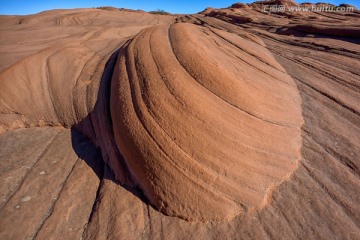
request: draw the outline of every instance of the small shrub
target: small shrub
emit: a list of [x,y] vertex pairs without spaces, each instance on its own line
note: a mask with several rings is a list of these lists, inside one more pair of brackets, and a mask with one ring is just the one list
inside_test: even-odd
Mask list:
[[159,9],[158,10],[152,11],[151,11],[148,13],[154,14],[165,15],[169,15],[170,13],[163,11],[165,10]]

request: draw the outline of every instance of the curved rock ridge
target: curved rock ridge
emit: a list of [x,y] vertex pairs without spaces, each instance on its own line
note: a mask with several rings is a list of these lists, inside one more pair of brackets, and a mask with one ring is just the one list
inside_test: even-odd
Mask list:
[[[97,9],[74,9],[72,10],[51,10],[34,15],[0,17],[1,24],[0,29],[6,37],[0,38],[0,80],[1,84],[0,93],[0,133],[9,130],[16,128],[40,126],[63,126],[69,128],[77,124],[89,115],[93,110],[98,99],[97,95],[105,64],[111,54],[119,48],[126,40],[135,36],[141,29],[158,24],[171,23],[175,17],[171,16],[157,16],[145,13],[122,11],[109,11]],[[129,18],[135,19],[129,22]],[[21,47],[13,47],[14,44]],[[30,33],[28,29],[32,29]]]
[[111,114],[116,144],[135,180],[153,206],[165,214],[189,220],[201,221],[230,219],[235,216],[266,204],[267,193],[289,176],[296,168],[300,158],[301,138],[300,128],[303,122],[300,105],[301,101],[295,84],[292,79],[264,46],[261,40],[250,34],[241,37],[210,27],[206,28],[184,23],[169,25],[161,25],[143,30],[124,47],[120,51],[118,61],[114,71],[111,89]]

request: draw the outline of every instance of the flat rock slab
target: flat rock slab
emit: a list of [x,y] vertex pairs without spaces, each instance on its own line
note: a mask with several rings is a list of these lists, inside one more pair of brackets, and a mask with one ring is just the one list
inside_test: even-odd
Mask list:
[[[90,162],[101,162],[101,156],[93,145],[78,133],[67,129],[44,127],[46,128],[18,129],[0,135],[0,145],[5,147],[0,156],[2,166],[0,174],[1,184],[0,227],[0,239],[27,239],[31,238],[48,239],[64,238],[73,239],[79,239],[82,235],[91,212],[95,199],[100,180],[96,173],[90,166],[94,166]],[[86,153],[84,159],[79,158],[75,149]],[[81,143],[81,150],[77,148]]]

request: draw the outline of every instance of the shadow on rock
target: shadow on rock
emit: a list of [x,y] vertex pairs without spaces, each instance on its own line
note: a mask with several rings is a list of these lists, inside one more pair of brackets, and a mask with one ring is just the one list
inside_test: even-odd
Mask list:
[[[76,125],[71,128],[72,144],[74,150],[80,158],[84,160],[87,164],[101,180],[107,179],[126,189],[145,203],[145,204],[149,204],[141,189],[136,186],[122,156],[118,150],[116,145],[113,133],[110,109],[110,97],[111,81],[113,73],[117,60],[118,55],[122,48],[121,48],[112,54],[106,64],[101,79],[96,102],[93,111]],[[114,170],[117,174],[115,175]]]

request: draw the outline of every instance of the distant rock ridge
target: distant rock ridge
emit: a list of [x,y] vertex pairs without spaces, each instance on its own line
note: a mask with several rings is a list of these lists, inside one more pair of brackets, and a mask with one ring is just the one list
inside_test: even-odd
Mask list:
[[[228,7],[229,8],[216,9],[216,11],[219,11],[227,9],[261,9],[261,7],[265,5],[270,6],[270,5],[285,6],[289,6],[293,7],[300,6],[310,6],[308,7],[314,6],[319,7],[323,6],[323,7],[327,6],[332,7],[338,7],[351,8],[355,10],[357,10],[358,9],[354,6],[349,4],[340,4],[337,6],[333,4],[323,3],[325,2],[312,3],[308,2],[304,2],[300,4],[296,3],[296,1],[292,0],[267,0],[263,1],[255,1],[252,3],[243,3],[241,2],[235,3]],[[199,13],[206,14],[210,13],[210,12],[215,9],[209,7]]]

